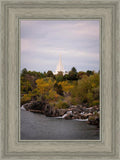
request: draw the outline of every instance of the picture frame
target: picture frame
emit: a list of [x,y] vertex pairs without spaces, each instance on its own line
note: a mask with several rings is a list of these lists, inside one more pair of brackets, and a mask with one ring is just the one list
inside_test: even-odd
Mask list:
[[[55,159],[87,159],[120,159],[119,152],[120,154],[119,133],[120,124],[119,117],[120,91],[120,85],[119,78],[120,74],[119,67],[119,62],[120,58],[119,54],[120,32],[120,21],[119,17],[120,9],[120,0],[107,0],[109,1],[101,0],[67,0],[37,0],[39,1],[31,0],[5,0],[7,1],[2,0],[0,1],[1,7],[1,43],[0,47],[1,51],[0,58],[0,82],[0,86],[1,122],[0,120],[1,126],[0,131],[1,135],[1,139],[0,143],[1,145],[0,159],[38,159],[50,160]],[[101,26],[100,58],[100,99],[101,113],[100,122],[101,120],[100,129],[100,133],[101,137],[99,141],[67,140],[66,141],[60,140],[40,140],[34,141],[30,140],[28,141],[20,140],[19,136],[20,128],[19,121],[20,123],[20,114],[19,116],[20,108],[20,39],[19,35],[20,31],[19,24],[20,19],[55,19],[73,19],[99,19]]]

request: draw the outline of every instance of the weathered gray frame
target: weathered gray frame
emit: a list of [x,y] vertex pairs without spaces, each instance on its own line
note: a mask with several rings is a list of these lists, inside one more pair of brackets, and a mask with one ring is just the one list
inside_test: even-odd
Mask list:
[[[0,0],[1,8],[0,21],[2,22],[0,27],[1,31],[0,56],[0,88],[1,122],[0,120],[1,126],[0,130],[1,136],[1,140],[0,142],[1,146],[0,159],[47,159],[90,159],[120,159],[119,155],[120,151],[119,136],[119,130],[120,126],[119,115],[120,93],[120,84],[119,80],[120,74],[120,68],[119,64],[120,56],[119,50],[120,36],[120,20],[119,16],[120,12],[120,1],[118,0],[50,0]],[[98,141],[33,141],[19,141],[19,132],[18,128],[19,124],[19,92],[20,94],[19,85],[19,71],[20,65],[19,58],[20,54],[19,49],[19,19],[28,19],[34,19],[77,19],[99,19],[101,22],[101,27],[102,31],[101,38],[101,68],[101,107],[101,139]]]

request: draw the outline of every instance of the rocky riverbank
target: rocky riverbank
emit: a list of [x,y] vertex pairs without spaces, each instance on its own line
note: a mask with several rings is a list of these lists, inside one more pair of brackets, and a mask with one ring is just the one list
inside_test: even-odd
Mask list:
[[69,108],[65,109],[56,109],[55,107],[51,106],[47,103],[43,101],[32,101],[29,103],[27,103],[21,106],[24,108],[28,111],[36,113],[40,113],[50,117],[61,117],[65,119],[88,119],[87,123],[94,125],[97,125],[99,128],[99,106],[95,106],[88,108],[86,107],[88,106],[76,105],[71,105]]

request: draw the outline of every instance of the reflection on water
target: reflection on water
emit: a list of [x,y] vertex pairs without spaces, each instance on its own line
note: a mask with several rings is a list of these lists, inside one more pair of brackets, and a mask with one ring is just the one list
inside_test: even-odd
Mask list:
[[83,121],[72,120],[68,120],[52,117],[47,117],[44,115],[37,113],[33,113],[28,111],[22,110],[21,111],[21,140],[99,140],[99,129],[97,129],[97,127],[93,125],[90,125]]

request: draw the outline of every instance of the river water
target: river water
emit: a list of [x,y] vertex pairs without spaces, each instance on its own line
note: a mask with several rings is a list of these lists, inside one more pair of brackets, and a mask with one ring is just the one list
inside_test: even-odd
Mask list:
[[99,140],[99,130],[96,126],[87,124],[87,123],[83,121],[71,120],[67,120],[60,118],[51,117],[47,117],[44,115],[38,113],[28,112],[30,111],[21,110],[21,140]]

